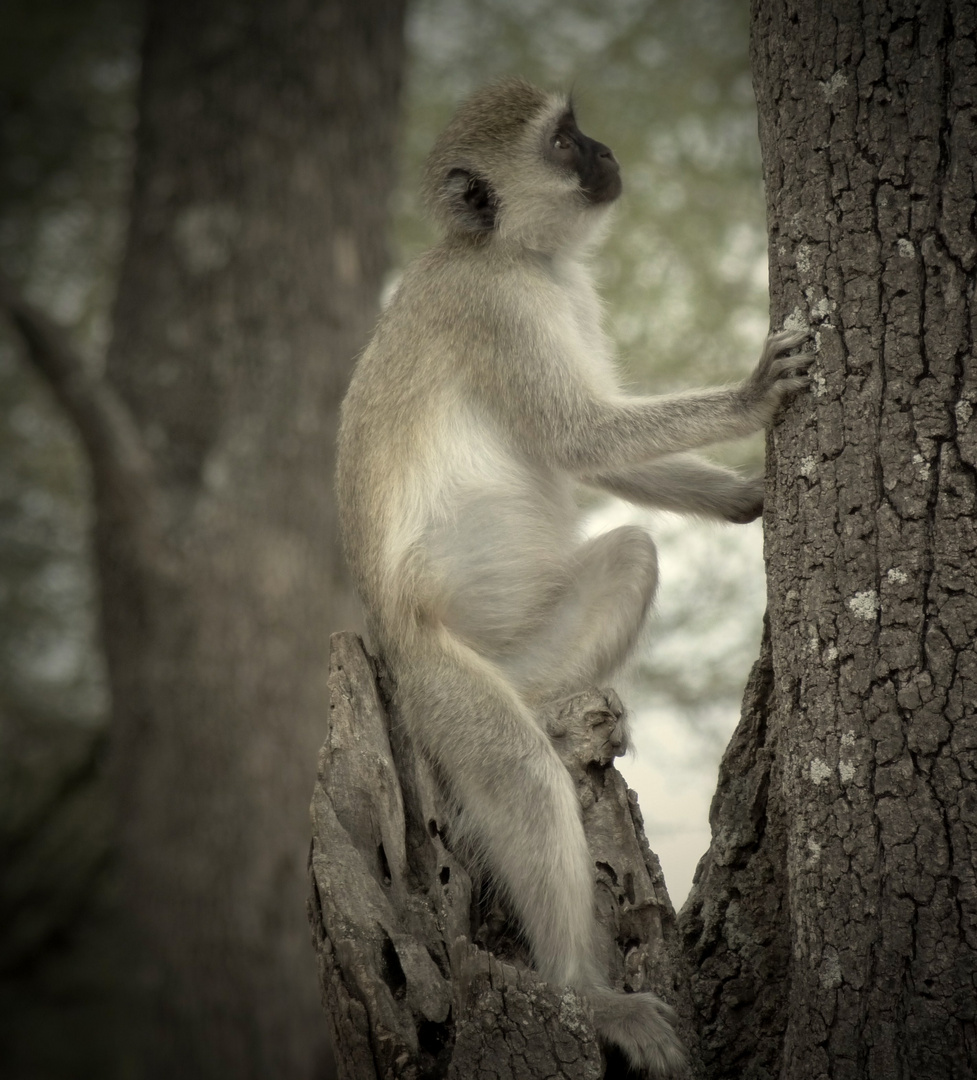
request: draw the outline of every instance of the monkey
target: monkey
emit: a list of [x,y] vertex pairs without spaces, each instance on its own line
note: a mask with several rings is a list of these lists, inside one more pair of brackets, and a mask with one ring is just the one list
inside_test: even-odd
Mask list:
[[769,336],[754,372],[739,385],[654,397],[624,392],[607,335],[589,260],[623,187],[619,164],[610,148],[580,132],[571,99],[511,77],[486,87],[461,105],[431,150],[421,183],[425,202],[441,228],[441,241],[409,265],[356,366],[341,411],[336,489],[345,554],[366,614],[367,631],[393,676],[396,709],[411,739],[436,766],[458,808],[455,833],[473,845],[513,909],[542,978],[577,990],[590,1007],[600,1038],[619,1047],[632,1066],[659,1076],[673,1075],[685,1061],[668,1006],[652,994],[613,991],[595,956],[594,877],[575,790],[542,719],[547,704],[604,683],[632,653],[653,602],[659,576],[655,544],[644,529],[630,525],[584,540],[577,486],[603,489],[633,502],[731,522],[753,521],[762,511],[762,478],[747,478],[690,453],[711,443],[749,434],[769,425],[783,402],[808,384],[812,353],[789,355],[808,335],[786,332]]

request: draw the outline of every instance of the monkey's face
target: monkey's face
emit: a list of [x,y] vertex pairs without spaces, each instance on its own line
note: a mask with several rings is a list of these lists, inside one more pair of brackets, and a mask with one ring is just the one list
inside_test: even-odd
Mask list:
[[580,132],[570,103],[565,96],[546,93],[521,80],[504,80],[481,91],[462,105],[433,148],[426,170],[425,191],[429,205],[451,234],[470,237],[481,244],[494,240],[548,253],[586,243],[595,233],[606,209],[622,192],[620,168],[610,148]]
[[558,119],[554,133],[550,137],[544,150],[544,157],[556,167],[564,170],[578,180],[580,188],[587,201],[594,205],[612,202],[620,196],[623,187],[618,163],[609,147],[581,133],[572,111],[568,110]]

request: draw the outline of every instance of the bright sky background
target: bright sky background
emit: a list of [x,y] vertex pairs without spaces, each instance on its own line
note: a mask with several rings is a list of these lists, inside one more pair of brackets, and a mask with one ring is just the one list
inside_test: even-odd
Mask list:
[[[687,896],[697,862],[710,843],[708,816],[721,756],[738,721],[742,691],[758,650],[765,599],[761,525],[725,526],[671,514],[642,511],[615,500],[592,514],[587,531],[600,532],[632,521],[649,529],[659,548],[660,583],[656,607],[641,654],[651,664],[664,691],[648,691],[636,676],[614,682],[631,715],[632,752],[616,763],[630,786],[637,791],[650,846],[660,859],[672,901],[677,911]],[[667,694],[667,669],[685,684],[694,683],[698,671],[709,680],[719,671],[721,688],[703,710],[692,710]],[[735,582],[734,594],[715,602],[717,579]]]

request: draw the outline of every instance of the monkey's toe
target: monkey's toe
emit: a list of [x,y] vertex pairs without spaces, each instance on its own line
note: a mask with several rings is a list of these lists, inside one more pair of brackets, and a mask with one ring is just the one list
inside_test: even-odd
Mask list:
[[595,1026],[603,1039],[619,1048],[631,1066],[662,1080],[684,1075],[687,1060],[684,1048],[673,1028],[674,1012],[664,1001],[649,993],[627,994],[609,990],[601,990],[587,996],[594,1013]]

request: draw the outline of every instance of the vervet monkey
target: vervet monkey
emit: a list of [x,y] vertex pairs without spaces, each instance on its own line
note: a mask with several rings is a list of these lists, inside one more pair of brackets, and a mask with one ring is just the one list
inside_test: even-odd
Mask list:
[[580,133],[568,98],[543,92],[522,80],[505,80],[478,93],[460,108],[428,157],[423,192],[444,233],[439,244],[409,267],[356,368],[343,409],[339,443],[338,496],[347,557],[367,613],[368,629],[394,676],[398,709],[413,741],[436,763],[460,809],[454,828],[477,848],[519,919],[539,971],[547,980],[577,988],[590,1004],[600,1035],[621,1048],[633,1065],[664,1077],[682,1066],[684,1052],[668,1021],[670,1010],[654,995],[613,992],[595,959],[594,876],[574,787],[540,719],[544,704],[605,682],[629,655],[652,603],[658,577],[655,545],[643,529],[626,526],[584,541],[574,491],[578,482],[606,489],[634,502],[736,522],[753,520],[762,508],[762,484],[684,453],[717,441],[747,435],[769,423],[783,400],[807,384],[811,355],[785,355],[807,335],[781,334],[769,338],[754,373],[740,385],[661,397],[635,396],[622,391],[586,257],[623,185],[612,150]]

